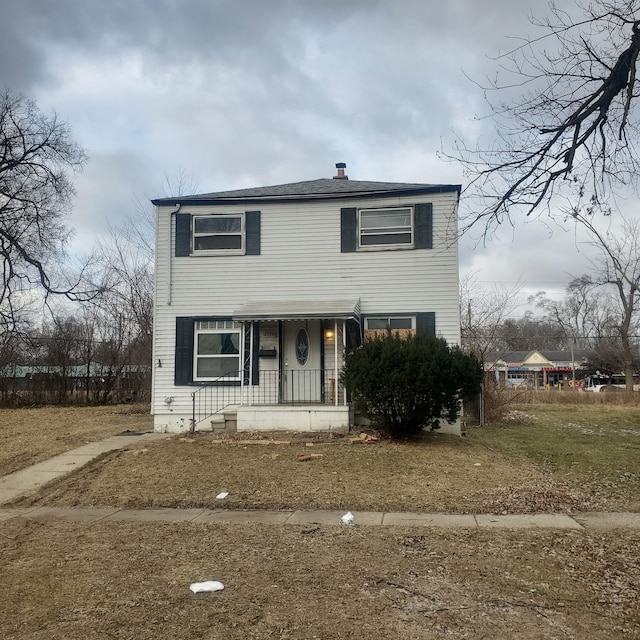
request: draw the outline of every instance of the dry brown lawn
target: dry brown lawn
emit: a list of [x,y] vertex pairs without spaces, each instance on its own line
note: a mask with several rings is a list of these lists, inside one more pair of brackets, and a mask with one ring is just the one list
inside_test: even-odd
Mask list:
[[103,407],[50,407],[30,409],[0,409],[0,477],[87,443],[109,437],[124,431],[150,431],[153,427],[148,405],[120,405]]
[[[413,640],[450,638],[542,640],[638,638],[640,589],[639,536],[620,532],[594,536],[585,532],[450,530],[373,527],[310,527],[262,525],[164,524],[120,522],[84,524],[60,521],[14,520],[0,523],[0,634],[3,640],[204,639],[212,640],[257,639]],[[213,594],[191,594],[190,583],[204,580],[220,580],[226,588]]]
[[[77,472],[49,485],[32,498],[20,500],[17,504],[104,506],[135,508],[164,507],[184,508],[277,509],[327,509],[474,513],[492,511],[563,511],[589,506],[589,497],[570,490],[546,475],[544,471],[524,458],[506,456],[475,445],[472,440],[428,433],[420,443],[398,443],[352,444],[347,437],[311,441],[303,436],[275,445],[266,440],[221,440],[213,434],[202,434],[192,438],[178,437],[107,454]],[[529,489],[514,503],[512,487],[514,482]],[[224,501],[215,499],[220,492],[230,493]],[[317,456],[304,462],[298,458],[310,455]]]
[[[230,525],[195,523],[76,522],[14,518],[0,523],[0,637],[7,640],[204,639],[276,638],[280,639],[427,640],[446,638],[553,640],[640,638],[640,534],[628,531],[592,532],[586,531],[447,529],[354,526]],[[429,433],[417,443],[351,444],[348,437],[274,434],[280,445],[259,436],[240,435],[222,440],[214,434],[170,438],[108,454],[17,504],[92,505],[134,507],[310,508],[476,512],[566,511],[572,509],[631,510],[638,502],[637,454],[640,436],[636,413],[613,410],[592,415],[571,407],[566,413],[548,408],[494,428],[472,430],[468,439]],[[149,429],[149,416],[109,408],[76,410],[79,440],[97,437],[99,421],[109,434]],[[222,580],[225,590],[212,594],[191,594],[189,584],[204,580]],[[45,410],[29,423],[54,424]],[[60,425],[69,448],[74,429]],[[46,445],[35,440],[33,448],[46,457]],[[60,409],[59,425],[73,424]],[[230,493],[224,502],[214,498],[222,490]],[[61,441],[50,439],[57,450]]]

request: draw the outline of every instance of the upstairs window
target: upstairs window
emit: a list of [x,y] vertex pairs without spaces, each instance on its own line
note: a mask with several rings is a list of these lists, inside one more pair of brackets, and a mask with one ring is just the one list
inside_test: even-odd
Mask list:
[[225,252],[242,253],[244,249],[244,219],[242,214],[232,215],[193,216],[193,246],[194,252]]
[[231,214],[195,215],[191,213],[175,213],[175,257],[184,257],[195,255],[211,256],[220,255],[259,255],[261,243],[260,235],[261,223],[261,211],[246,211],[242,213]]
[[363,249],[371,247],[394,247],[402,246],[412,248],[414,241],[413,218],[411,207],[401,208],[366,210],[359,210],[359,247]]

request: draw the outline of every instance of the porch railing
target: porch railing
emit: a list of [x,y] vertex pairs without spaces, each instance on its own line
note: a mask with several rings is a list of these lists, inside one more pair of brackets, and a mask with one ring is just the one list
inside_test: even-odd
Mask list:
[[346,404],[346,392],[339,382],[339,377],[334,369],[286,370],[263,370],[259,372],[259,384],[250,385],[246,379],[240,384],[241,372],[230,372],[210,382],[204,384],[192,393],[192,428],[204,420],[222,411],[229,406],[299,404],[316,404],[333,405]]

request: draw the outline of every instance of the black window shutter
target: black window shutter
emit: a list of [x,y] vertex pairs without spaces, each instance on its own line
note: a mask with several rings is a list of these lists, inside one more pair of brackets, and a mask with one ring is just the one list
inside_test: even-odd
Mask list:
[[341,252],[355,252],[357,248],[357,212],[356,208],[341,208]]
[[189,256],[191,252],[191,214],[179,213],[176,216],[175,249],[175,257]]
[[250,255],[260,255],[260,235],[261,231],[260,227],[261,221],[261,211],[247,211],[245,214],[245,229],[246,233],[245,246],[245,254]]
[[193,358],[194,336],[194,319],[191,317],[176,317],[176,324],[175,370],[174,375],[175,386],[191,384],[193,380]]
[[431,249],[433,246],[433,215],[431,203],[415,204],[414,210],[415,222],[415,247],[418,249]]
[[363,331],[361,322],[350,318],[346,323],[346,350],[349,351],[359,346],[362,342]]
[[435,317],[435,312],[418,312],[416,315],[416,334],[419,335],[436,336]]

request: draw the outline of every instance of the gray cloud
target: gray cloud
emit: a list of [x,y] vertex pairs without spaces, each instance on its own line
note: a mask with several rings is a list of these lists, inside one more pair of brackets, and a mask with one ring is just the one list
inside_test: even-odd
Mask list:
[[[358,179],[463,183],[460,167],[437,158],[438,148],[453,144],[453,129],[471,136],[491,136],[485,122],[473,119],[485,109],[482,92],[464,73],[479,81],[495,72],[496,62],[489,57],[514,45],[506,36],[532,33],[526,14],[542,7],[533,0],[493,0],[488,4],[464,0],[430,3],[419,0],[322,0],[108,0],[20,0],[0,0],[0,83],[34,97],[45,111],[55,110],[71,124],[75,137],[87,149],[92,161],[78,181],[78,197],[72,222],[77,231],[74,247],[89,247],[92,236],[131,211],[135,197],[154,197],[163,178],[183,170],[205,191],[329,177],[336,161],[347,161],[349,176]],[[554,252],[569,253],[574,249],[560,231],[550,239],[544,226],[529,225],[512,236],[506,229],[483,250],[465,240],[461,245],[462,269],[481,269],[498,280],[505,271],[531,278],[531,273],[553,272],[561,281],[565,267],[552,266]]]

